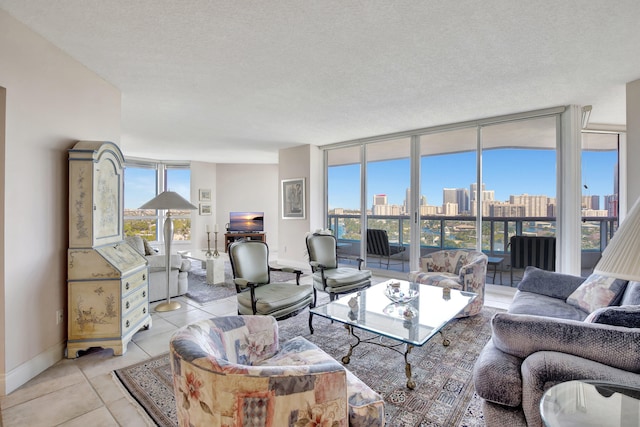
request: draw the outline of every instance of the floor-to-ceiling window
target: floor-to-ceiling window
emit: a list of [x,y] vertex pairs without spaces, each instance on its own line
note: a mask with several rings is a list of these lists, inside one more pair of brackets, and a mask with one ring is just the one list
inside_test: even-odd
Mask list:
[[475,207],[478,199],[477,178],[477,146],[476,127],[427,134],[420,136],[420,198],[419,204],[421,253],[444,248],[465,248],[472,249],[476,247]]
[[556,147],[557,141],[556,116],[520,120],[485,126],[481,130],[482,152],[482,175],[487,197],[483,201],[482,209],[483,223],[482,249],[488,253],[499,254],[506,252],[510,237],[514,235],[555,236],[557,203],[556,196],[557,181],[556,177],[557,163]]
[[327,228],[333,230],[338,242],[338,250],[341,261],[350,256],[360,255],[361,227],[361,153],[362,149],[360,145],[331,150],[327,152],[327,209]]
[[[564,145],[562,141],[561,125],[575,109],[560,107],[550,109],[404,132],[394,135],[367,138],[327,147],[329,221],[336,224],[348,218],[335,216],[335,212],[344,212],[344,206],[337,202],[336,195],[349,190],[360,200],[360,207],[349,206],[354,218],[349,218],[355,231],[357,218],[367,217],[366,226],[387,226],[398,223],[397,240],[411,244],[411,265],[417,269],[419,254],[444,248],[480,248],[489,255],[507,256],[509,238],[514,235],[558,236],[560,212],[573,212],[579,183],[574,176],[574,170],[562,172],[562,164],[571,165],[570,156],[578,154],[570,144]],[[581,222],[583,266],[586,252],[593,248],[597,253],[604,248],[616,225],[616,219],[605,221],[588,215],[600,215],[605,206],[617,207],[617,182],[614,178],[618,151],[615,136],[599,134],[583,137],[582,169],[585,189],[593,190],[582,195],[584,200],[589,197],[589,206],[601,205],[599,209],[583,210],[582,215],[562,216],[563,220],[576,226],[572,221]],[[397,180],[389,178],[388,171],[402,166],[410,173]],[[591,182],[602,182],[601,174],[606,174],[608,189],[598,190],[598,203]],[[358,247],[362,226],[351,234],[351,248]],[[392,211],[396,204],[398,213],[382,220],[375,215]],[[338,180],[337,171],[350,170],[349,179]],[[565,189],[565,204],[556,194],[560,187]],[[350,150],[349,161],[337,161],[346,157],[341,150]],[[343,226],[338,228],[338,236],[345,237]],[[567,157],[558,155],[558,147],[562,147]],[[577,244],[563,239],[562,246]],[[360,256],[366,255],[361,244]],[[386,188],[380,187],[385,180]]]
[[[367,195],[366,199],[367,229],[380,229],[386,231],[390,245],[408,247],[410,240],[409,206],[410,200],[410,138],[401,138],[366,145],[366,183]],[[373,250],[367,250],[367,265],[378,263],[379,266],[387,265],[377,251],[378,247],[369,242],[367,247]],[[394,264],[408,262],[408,257],[401,253],[394,262]]]
[[[162,233],[160,233],[165,216],[165,211],[160,211],[138,208],[145,203],[164,191],[168,190],[176,192],[186,199],[190,200],[190,168],[188,164],[171,164],[148,161],[135,161],[127,160],[124,175],[124,236],[138,235],[149,241],[162,241]],[[171,211],[174,225],[174,240],[190,240],[191,234],[191,210]]]
[[591,270],[599,258],[601,252],[607,244],[617,227],[618,219],[618,199],[619,133],[582,132],[582,156],[581,160],[582,184],[582,216],[581,233],[582,265],[583,271]]

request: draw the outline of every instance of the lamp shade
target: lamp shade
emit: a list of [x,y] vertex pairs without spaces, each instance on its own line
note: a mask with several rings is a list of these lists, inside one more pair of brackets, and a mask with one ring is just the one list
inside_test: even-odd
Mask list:
[[198,208],[192,204],[177,193],[172,191],[165,191],[141,206],[140,209],[160,209],[183,210],[194,210]]
[[605,249],[600,260],[594,269],[594,273],[600,274],[630,281],[640,281],[640,199],[638,199],[626,217]]

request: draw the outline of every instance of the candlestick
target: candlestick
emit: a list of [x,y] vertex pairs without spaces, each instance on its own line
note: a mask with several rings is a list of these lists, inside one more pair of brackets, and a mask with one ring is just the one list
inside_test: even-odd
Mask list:
[[213,254],[214,257],[218,257],[220,256],[217,248],[218,234],[217,227],[217,223],[215,227],[216,229],[216,231],[214,231],[214,240],[215,248]]
[[217,222],[214,226],[214,232],[216,232],[217,234],[218,230],[218,225]]
[[[210,246],[210,233],[207,229],[206,234],[207,232],[207,249],[206,256],[211,258],[212,254]],[[208,226],[207,227],[208,229]]]
[[205,230],[208,234],[210,231],[209,226],[207,223],[205,226]]

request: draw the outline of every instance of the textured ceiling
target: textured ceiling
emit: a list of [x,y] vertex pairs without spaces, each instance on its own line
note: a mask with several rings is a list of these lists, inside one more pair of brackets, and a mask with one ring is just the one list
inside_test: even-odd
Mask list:
[[364,137],[561,105],[594,105],[590,123],[625,124],[625,84],[640,77],[640,1],[609,2],[588,0],[538,1],[491,0],[423,1],[281,0],[268,1],[160,0],[0,0],[0,7],[120,89],[122,93],[122,149],[127,156],[161,159],[183,159],[227,163],[276,163],[278,149],[303,144],[320,145]]

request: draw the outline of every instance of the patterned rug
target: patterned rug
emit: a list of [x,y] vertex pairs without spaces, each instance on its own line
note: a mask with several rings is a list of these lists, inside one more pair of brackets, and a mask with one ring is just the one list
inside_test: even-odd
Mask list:
[[[200,261],[192,261],[192,267],[188,274],[189,289],[185,296],[201,304],[236,295],[236,290],[233,281],[230,263],[225,261],[225,278],[224,283],[220,283],[213,285],[206,284],[206,269],[203,269]],[[295,274],[283,272],[271,272],[271,282],[286,282],[291,280],[295,280]]]
[[[437,336],[422,347],[415,347],[408,357],[417,386],[414,391],[407,388],[402,355],[376,345],[362,344],[354,349],[348,369],[384,397],[387,426],[460,426],[470,427],[485,426],[479,398],[475,395],[472,379],[473,366],[481,350],[490,337],[490,319],[499,309],[485,308],[478,316],[455,320],[444,328],[444,333],[452,342],[447,348],[443,346],[441,337]],[[176,426],[175,404],[168,353],[114,372],[116,376],[159,426]],[[338,361],[346,354],[348,337],[345,328],[339,323],[332,323],[318,316],[314,317],[315,334],[309,335],[307,314],[302,313],[297,316],[279,322],[281,341],[300,335],[315,343]]]

